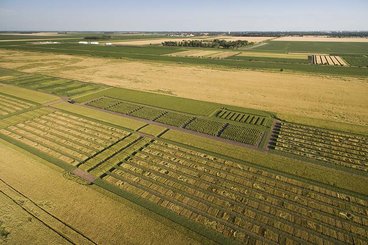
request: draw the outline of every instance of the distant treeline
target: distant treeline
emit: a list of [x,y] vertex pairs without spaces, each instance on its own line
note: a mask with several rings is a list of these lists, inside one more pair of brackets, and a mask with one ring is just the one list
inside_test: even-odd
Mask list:
[[217,48],[234,49],[246,46],[253,44],[252,42],[249,42],[245,40],[241,40],[229,41],[217,39],[215,39],[211,41],[207,40],[192,40],[174,41],[170,41],[162,42],[163,47],[164,46],[169,46],[188,47],[192,47],[211,48]]
[[107,35],[103,35],[101,36],[88,36],[84,37],[84,39],[89,40],[107,40],[112,38],[111,36]]

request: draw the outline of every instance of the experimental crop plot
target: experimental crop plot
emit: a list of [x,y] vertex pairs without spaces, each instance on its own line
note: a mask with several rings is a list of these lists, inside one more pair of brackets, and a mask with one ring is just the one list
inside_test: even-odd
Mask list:
[[365,225],[368,221],[367,212],[368,204],[366,200],[347,195],[333,190],[280,175],[243,164],[205,154],[192,150],[159,141],[155,141],[106,174],[102,179],[112,185],[170,211],[176,215],[186,218],[193,222],[198,223],[225,236],[247,244],[259,241],[272,244],[289,243],[321,243],[331,244],[342,243],[349,244],[367,241],[368,235]]
[[56,111],[51,113],[27,120],[23,122],[13,125],[1,130],[2,135],[15,141],[32,148],[64,163],[75,166],[88,159],[92,156],[118,141],[129,134],[128,132],[86,119],[63,112]]
[[295,155],[312,160],[316,160],[361,171],[368,172],[368,137],[338,132],[325,129],[317,128],[301,125],[283,122],[279,128],[275,128],[273,137],[271,139],[269,147],[277,151]]
[[156,107],[147,106],[124,101],[108,97],[101,97],[86,103],[86,105],[139,118],[157,122],[167,125],[185,129],[238,142],[250,145],[258,146],[263,135],[270,122],[270,119],[262,116],[238,112],[226,109],[220,109],[215,116],[220,119],[228,120],[229,124],[221,120],[215,120],[212,118],[200,117],[173,111],[164,110]]
[[224,119],[241,123],[254,125],[267,126],[268,119],[267,121],[266,117],[239,112],[226,109],[222,109],[216,113],[216,117],[223,119]]
[[255,128],[248,128],[231,125],[229,125],[225,127],[225,128],[222,132],[220,136],[220,137],[231,140],[251,145],[258,145],[260,142],[263,135],[263,131],[260,130]]
[[23,112],[32,108],[36,106],[36,104],[11,96],[5,95],[7,94],[0,93],[0,118],[2,118],[17,114]]
[[324,65],[337,66],[349,66],[349,64],[339,56],[327,55],[313,55],[312,54],[311,59],[312,64]]

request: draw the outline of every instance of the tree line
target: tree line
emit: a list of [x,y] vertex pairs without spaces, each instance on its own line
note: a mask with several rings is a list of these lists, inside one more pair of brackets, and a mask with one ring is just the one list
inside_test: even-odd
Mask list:
[[163,47],[164,46],[168,46],[187,47],[192,47],[211,48],[220,48],[231,49],[235,49],[253,44],[253,42],[249,42],[245,40],[226,41],[226,40],[219,39],[215,39],[211,41],[207,40],[192,40],[172,41],[168,41],[162,42]]

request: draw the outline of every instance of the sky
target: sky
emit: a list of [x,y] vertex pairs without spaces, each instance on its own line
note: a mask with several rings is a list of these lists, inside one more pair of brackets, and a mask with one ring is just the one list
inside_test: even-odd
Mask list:
[[342,31],[368,31],[368,0],[211,0],[93,0],[0,0],[0,31],[7,31]]

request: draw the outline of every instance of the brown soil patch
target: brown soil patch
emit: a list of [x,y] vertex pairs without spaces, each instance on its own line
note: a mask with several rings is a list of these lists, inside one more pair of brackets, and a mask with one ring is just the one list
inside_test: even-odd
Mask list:
[[[156,63],[111,59],[96,58],[29,52],[21,52],[0,50],[1,67],[16,68],[29,72],[38,72],[73,79],[102,83],[122,87],[148,91],[168,91],[178,96],[271,111],[284,115],[291,115],[351,123],[361,125],[368,125],[368,78],[345,78],[256,71],[242,70],[228,70],[176,64]],[[38,65],[30,68],[26,65],[35,63]]]

